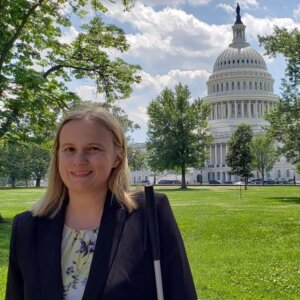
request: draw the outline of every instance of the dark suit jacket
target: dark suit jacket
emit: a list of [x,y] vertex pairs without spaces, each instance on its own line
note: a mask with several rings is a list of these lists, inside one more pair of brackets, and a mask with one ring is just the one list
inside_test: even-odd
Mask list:
[[[141,191],[136,198],[139,208],[130,214],[115,199],[111,200],[107,197],[105,205],[89,275],[82,300],[156,300],[155,278],[150,243],[147,230],[145,212],[145,200],[144,195]],[[61,246],[65,209],[65,204],[60,212],[52,219],[44,217],[33,217],[29,211],[16,216],[14,220],[11,241],[6,300],[58,300],[63,299],[63,290],[61,270]],[[167,197],[161,194],[155,194],[160,240],[162,277],[165,300],[193,300],[197,299],[196,293],[182,239],[168,201]]]

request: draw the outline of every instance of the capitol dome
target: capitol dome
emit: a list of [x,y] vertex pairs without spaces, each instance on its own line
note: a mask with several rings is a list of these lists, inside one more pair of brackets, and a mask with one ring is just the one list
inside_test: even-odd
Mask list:
[[214,140],[208,151],[210,152],[210,158],[207,162],[203,170],[205,175],[204,181],[217,180],[224,182],[231,180],[235,181],[239,179],[230,176],[230,169],[226,164],[226,155],[228,151],[228,141],[233,133],[242,122],[250,125],[254,134],[262,133],[263,127],[269,123],[264,119],[264,115],[270,110],[274,108],[278,100],[278,96],[274,94],[273,89],[274,81],[270,73],[268,72],[266,64],[262,56],[246,42],[245,33],[246,26],[242,23],[240,13],[240,8],[238,4],[236,11],[237,15],[235,24],[232,26],[233,34],[233,40],[228,46],[217,58],[214,65],[212,73],[207,82],[207,96],[202,100],[211,106],[211,111],[208,117],[208,124]]
[[215,63],[213,68],[213,72],[230,69],[252,68],[259,69],[267,70],[265,62],[263,58],[257,51],[250,47],[238,48],[233,47],[229,47],[229,48],[222,52],[218,57]]

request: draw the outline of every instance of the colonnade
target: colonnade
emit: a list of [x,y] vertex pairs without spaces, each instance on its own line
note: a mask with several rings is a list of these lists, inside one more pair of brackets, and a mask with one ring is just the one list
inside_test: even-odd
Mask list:
[[235,101],[226,101],[216,102],[211,104],[212,108],[210,114],[208,118],[210,120],[222,119],[237,118],[259,118],[263,116],[267,111],[275,107],[275,102],[258,100],[237,100]]
[[208,167],[225,167],[225,163],[226,155],[228,151],[228,145],[225,143],[215,143],[211,145],[209,150],[210,154],[210,158],[207,162]]

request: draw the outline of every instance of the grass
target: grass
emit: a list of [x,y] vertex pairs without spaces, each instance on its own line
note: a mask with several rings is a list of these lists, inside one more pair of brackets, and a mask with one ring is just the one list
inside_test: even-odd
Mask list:
[[[169,198],[184,239],[197,290],[198,297],[203,300],[215,299],[300,299],[300,188],[291,186],[281,187],[277,186],[259,187],[250,187],[248,191],[243,190],[240,197],[239,187],[214,187],[204,186],[198,188],[194,187],[187,190],[182,190],[171,188],[155,188],[167,194]],[[12,219],[15,214],[28,208],[42,193],[44,189],[18,189],[14,190],[0,190],[0,211],[8,222],[0,225],[0,300],[4,297],[7,266],[8,246]]]

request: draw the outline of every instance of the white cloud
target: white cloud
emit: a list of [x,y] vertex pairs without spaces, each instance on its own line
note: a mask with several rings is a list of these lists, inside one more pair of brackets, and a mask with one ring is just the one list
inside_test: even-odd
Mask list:
[[295,18],[300,18],[300,4],[298,4],[298,6],[293,10],[293,14]]
[[217,7],[223,9],[224,11],[230,14],[234,12],[235,10],[235,8],[234,8],[230,5],[223,3],[221,3],[216,6]]
[[209,25],[190,14],[178,9],[167,7],[157,12],[151,7],[146,6],[140,3],[136,3],[136,6],[129,12],[125,14],[119,11],[114,11],[111,16],[122,22],[127,22],[133,26],[136,32],[132,33],[127,36],[131,47],[127,55],[135,58],[143,67],[148,69],[152,73],[159,69],[164,71],[175,68],[187,70],[196,69],[210,69],[214,59],[220,51],[224,49],[231,42],[232,36],[231,24],[225,25]]
[[[239,0],[238,2],[242,10],[243,9],[251,9],[258,8],[259,6],[258,1],[256,0]],[[236,3],[236,1],[233,2]]]
[[85,85],[80,85],[82,86],[78,86],[75,90],[76,94],[84,101],[102,101],[104,100],[103,95],[98,94],[95,86]]
[[140,0],[141,3],[152,6],[162,5],[166,5],[170,6],[175,7],[179,5],[185,5],[183,4],[197,6],[201,6],[209,4],[212,0],[171,0],[173,1],[167,0]]
[[71,26],[68,30],[64,32],[62,36],[61,36],[59,40],[61,43],[70,44],[76,39],[79,34],[79,33],[74,26]]
[[275,25],[279,27],[283,27],[289,30],[290,30],[296,27],[300,29],[300,23],[295,22],[292,18],[257,18],[249,14],[245,14],[243,17],[243,23],[247,26],[246,30],[246,34],[252,39],[256,41],[258,40],[257,35],[265,36],[273,33],[273,29]]

